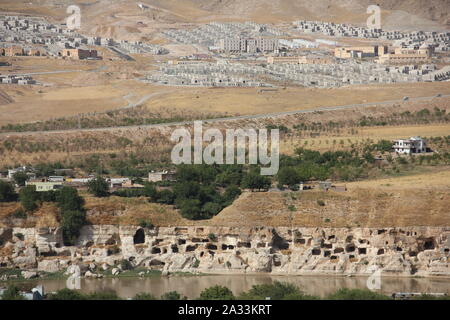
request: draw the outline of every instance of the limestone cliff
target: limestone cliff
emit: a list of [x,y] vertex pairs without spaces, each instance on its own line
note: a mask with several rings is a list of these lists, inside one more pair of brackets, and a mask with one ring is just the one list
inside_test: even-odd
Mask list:
[[277,274],[289,274],[308,275],[312,274],[367,275],[373,271],[374,266],[382,270],[382,275],[419,276],[450,276],[450,227],[414,227],[377,229],[373,228],[277,228],[265,227],[245,228],[223,227],[164,227],[149,229],[131,226],[93,226],[83,227],[76,246],[68,247],[63,245],[60,228],[20,228],[0,229],[0,266],[5,267],[15,267],[51,272],[62,270],[73,264],[84,266],[115,266],[123,259],[128,259],[133,265],[170,272],[234,273],[238,274],[263,272]]

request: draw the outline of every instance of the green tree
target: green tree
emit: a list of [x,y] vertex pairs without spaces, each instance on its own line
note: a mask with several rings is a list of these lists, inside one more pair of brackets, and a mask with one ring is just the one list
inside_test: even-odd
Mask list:
[[166,293],[161,296],[161,300],[186,300],[186,297],[184,297],[179,293],[176,291],[171,291]]
[[88,182],[87,187],[88,187],[88,191],[96,197],[104,197],[109,196],[109,186],[108,182],[104,179],[99,176],[94,179]]
[[149,293],[137,293],[133,298],[133,300],[157,300],[157,298],[151,294]]
[[234,300],[235,298],[233,292],[229,289],[226,287],[217,285],[212,287],[207,288],[201,292],[199,300]]
[[269,178],[265,176],[263,176],[256,172],[250,172],[243,178],[242,183],[242,187],[246,189],[256,190],[260,190],[262,189],[266,190],[270,188],[271,184],[271,182]]
[[5,202],[14,201],[17,199],[17,195],[15,191],[14,187],[11,183],[4,181],[0,180],[0,202]]
[[283,186],[286,185],[290,187],[290,188],[301,182],[300,177],[297,171],[294,167],[284,167],[279,170],[278,175],[278,180],[279,184]]
[[179,208],[183,217],[187,219],[194,220],[199,220],[207,218],[202,214],[201,207],[201,203],[199,200],[195,199],[185,199],[178,202],[177,205]]
[[220,204],[213,202],[207,202],[202,208],[202,210],[207,216],[212,217],[219,213],[222,209],[222,207]]
[[264,300],[269,297],[273,300],[287,300],[295,297],[295,300],[304,299],[306,300],[311,299],[316,299],[316,297],[305,295],[299,288],[292,284],[275,281],[274,283],[270,284],[255,285],[247,292],[245,292],[238,298],[244,300]]
[[158,193],[157,200],[156,202],[164,204],[169,204],[169,205],[174,203],[175,197],[174,193],[172,191],[165,189]]
[[84,211],[72,211],[62,211],[62,218],[61,225],[63,233],[63,237],[65,245],[74,245],[79,235],[81,229],[86,223],[86,215]]
[[328,300],[387,300],[391,298],[387,296],[379,293],[373,292],[367,289],[353,289],[343,288],[332,294],[327,297]]
[[107,291],[109,290],[105,291],[95,292],[88,295],[87,298],[89,300],[120,300],[120,298],[115,291]]
[[39,196],[35,189],[35,186],[27,186],[20,189],[19,196],[20,202],[24,209],[29,212],[35,210],[37,207],[37,201],[39,198]]
[[223,195],[224,200],[226,204],[227,205],[232,203],[241,193],[241,191],[239,187],[235,185],[231,185],[227,187]]
[[59,190],[59,192],[56,198],[57,203],[61,210],[62,211],[83,211],[84,200],[80,195],[79,197],[78,192],[75,188],[69,187],[64,187]]
[[25,172],[21,171],[14,173],[13,178],[15,182],[18,186],[25,186],[25,182],[28,180],[28,176]]
[[86,296],[85,296],[81,293],[77,291],[66,288],[64,288],[59,290],[54,293],[48,295],[48,300],[86,300]]
[[156,202],[157,200],[158,192],[156,188],[153,183],[145,183],[144,188],[144,195],[150,198],[151,201]]
[[7,287],[7,288],[3,293],[1,296],[1,299],[4,300],[24,300],[24,298],[20,293],[20,291],[18,287],[14,285],[11,285]]

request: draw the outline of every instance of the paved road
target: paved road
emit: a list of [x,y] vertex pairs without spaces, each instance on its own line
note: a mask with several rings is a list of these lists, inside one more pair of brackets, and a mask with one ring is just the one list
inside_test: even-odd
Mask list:
[[[253,115],[247,115],[232,117],[203,120],[204,123],[227,122],[225,121],[246,120],[259,119],[291,115],[312,113],[320,111],[331,111],[367,107],[377,105],[388,105],[405,102],[402,98],[397,100],[393,100],[378,102],[374,102],[359,104],[354,104],[339,106],[322,107],[313,109],[292,111],[288,111]],[[17,136],[31,134],[54,134],[82,132],[111,131],[122,129],[158,128],[160,128],[171,126],[188,125],[193,123],[193,121],[183,121],[181,122],[164,123],[160,124],[125,126],[101,128],[79,129],[58,130],[50,131],[39,131],[17,132],[0,133],[0,136]],[[428,101],[439,97],[435,96],[420,97],[414,98],[409,98],[407,102],[413,102]],[[441,97],[450,97],[450,94],[446,95],[442,95]]]

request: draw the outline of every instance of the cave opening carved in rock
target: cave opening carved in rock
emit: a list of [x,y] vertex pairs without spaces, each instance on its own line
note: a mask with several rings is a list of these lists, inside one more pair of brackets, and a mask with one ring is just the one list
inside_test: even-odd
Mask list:
[[143,229],[141,228],[139,228],[136,232],[133,238],[133,243],[136,244],[141,244],[145,243],[145,233]]

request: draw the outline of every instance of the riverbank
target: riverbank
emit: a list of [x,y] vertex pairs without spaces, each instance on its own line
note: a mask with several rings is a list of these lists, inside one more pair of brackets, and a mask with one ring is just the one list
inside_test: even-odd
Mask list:
[[[88,294],[101,291],[116,292],[119,297],[126,299],[144,292],[159,297],[167,292],[176,291],[190,299],[196,299],[204,289],[217,285],[224,286],[230,289],[236,296],[249,290],[255,285],[270,285],[277,281],[294,285],[305,294],[323,298],[341,289],[366,289],[367,277],[323,276],[284,276],[262,275],[204,275],[200,276],[175,276],[167,277],[155,276],[142,278],[138,277],[122,277],[95,279],[81,278],[79,293]],[[390,296],[396,292],[446,293],[450,296],[450,280],[446,279],[382,277],[381,282],[381,289],[373,291]],[[65,279],[53,280],[33,279],[23,282],[17,281],[13,283],[25,290],[29,290],[38,285],[42,285],[47,293],[54,292],[66,288],[67,284]],[[6,283],[0,285],[6,287]]]

